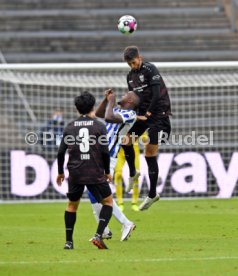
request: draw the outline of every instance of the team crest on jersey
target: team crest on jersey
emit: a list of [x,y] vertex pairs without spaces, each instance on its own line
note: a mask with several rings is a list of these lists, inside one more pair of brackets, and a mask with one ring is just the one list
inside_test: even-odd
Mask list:
[[141,82],[144,82],[144,75],[139,75],[139,78]]

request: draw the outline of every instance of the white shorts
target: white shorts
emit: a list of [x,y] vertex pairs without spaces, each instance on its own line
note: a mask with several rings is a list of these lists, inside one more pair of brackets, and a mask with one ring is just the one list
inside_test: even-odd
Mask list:
[[118,159],[114,157],[110,157],[110,173],[112,176],[113,178],[115,168],[116,166],[117,160]]
[[[113,157],[110,157],[110,173],[113,178],[115,167],[117,162],[117,158]],[[113,183],[109,183],[112,193],[113,195],[116,191],[115,186]]]

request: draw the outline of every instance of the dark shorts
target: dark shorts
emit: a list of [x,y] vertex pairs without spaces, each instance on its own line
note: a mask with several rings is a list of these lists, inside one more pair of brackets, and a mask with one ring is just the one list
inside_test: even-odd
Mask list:
[[81,185],[69,177],[68,187],[68,191],[67,196],[70,201],[77,201],[82,197],[84,190],[85,186],[87,187],[88,191],[90,191],[97,201],[98,202],[100,203],[103,199],[111,195],[112,193],[108,182],[101,183],[97,184],[93,184]]
[[160,143],[165,143],[169,138],[171,130],[170,120],[168,116],[152,116],[145,121],[137,121],[130,130],[129,133],[132,134],[140,136],[147,130],[150,141],[149,144],[156,145]]

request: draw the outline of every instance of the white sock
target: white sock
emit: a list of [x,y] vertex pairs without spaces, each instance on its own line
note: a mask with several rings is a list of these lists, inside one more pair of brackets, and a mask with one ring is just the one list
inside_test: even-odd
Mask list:
[[120,223],[120,224],[124,225],[126,224],[130,224],[133,223],[129,220],[127,218],[124,214],[120,209],[114,199],[113,201],[113,215]]
[[[93,208],[93,213],[97,223],[99,222],[99,216],[102,208],[102,204],[100,203],[94,203],[92,204],[91,202],[92,210]],[[110,230],[108,226],[106,226],[104,230],[104,234],[108,234]]]

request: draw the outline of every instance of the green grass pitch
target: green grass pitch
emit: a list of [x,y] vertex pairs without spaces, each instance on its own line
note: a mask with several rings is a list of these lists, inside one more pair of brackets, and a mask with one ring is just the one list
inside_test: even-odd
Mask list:
[[131,275],[219,275],[238,275],[238,202],[237,198],[227,200],[210,199],[198,200],[162,200],[154,204],[149,210],[142,212],[135,212],[130,209],[130,203],[126,202],[125,214],[136,223],[137,227],[128,241],[120,243],[121,227],[117,221],[113,218],[110,224],[113,235],[113,239],[105,242],[110,250],[99,250],[88,241],[95,233],[96,226],[90,204],[83,201],[79,207],[74,236],[74,243],[75,249],[70,251],[63,250],[65,239],[63,215],[66,203],[0,204],[0,275],[105,275],[120,275],[124,276]]

